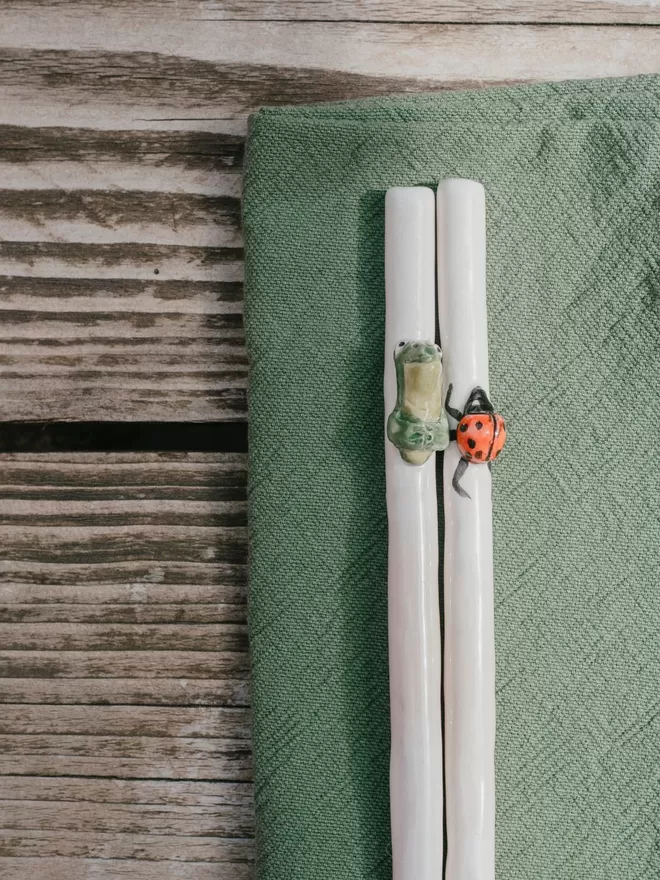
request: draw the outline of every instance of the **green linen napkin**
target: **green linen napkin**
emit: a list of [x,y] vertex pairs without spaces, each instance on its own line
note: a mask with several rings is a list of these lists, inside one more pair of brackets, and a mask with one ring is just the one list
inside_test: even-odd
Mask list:
[[388,700],[382,375],[384,354],[383,207],[388,186],[434,184],[446,176],[477,178],[486,186],[488,222],[488,299],[492,393],[509,426],[509,445],[493,470],[497,669],[497,876],[503,880],[640,880],[660,877],[660,78],[645,77],[415,96],[260,112],[251,118],[244,214],[246,245],[246,325],[250,359],[250,635],[251,649],[259,877],[263,880],[385,880],[391,876],[388,805]]

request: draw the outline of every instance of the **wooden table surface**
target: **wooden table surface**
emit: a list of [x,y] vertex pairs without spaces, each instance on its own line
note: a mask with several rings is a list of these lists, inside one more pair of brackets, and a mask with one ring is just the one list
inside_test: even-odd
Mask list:
[[242,331],[241,167],[247,115],[259,106],[539,80],[660,72],[660,8],[654,0],[481,0],[477,5],[456,0],[281,0],[4,0],[0,9],[0,448],[0,751],[0,876],[5,880],[244,880],[254,871],[246,611],[245,435],[247,362]]

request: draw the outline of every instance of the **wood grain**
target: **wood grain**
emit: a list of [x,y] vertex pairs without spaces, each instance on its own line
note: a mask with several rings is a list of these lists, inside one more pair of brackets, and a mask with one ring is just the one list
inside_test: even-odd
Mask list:
[[518,22],[522,23],[625,24],[654,24],[660,22],[660,12],[653,0],[638,3],[631,0],[551,0],[529,3],[519,0],[482,0],[478,3],[467,3],[460,0],[416,0],[403,4],[393,0],[302,0],[209,0],[195,3],[196,12],[228,19],[346,21],[424,22],[503,23]]
[[124,735],[115,737],[97,736],[12,734],[0,736],[0,776],[6,774],[101,777],[147,779],[191,779],[237,781],[251,781],[252,763],[249,742],[232,739],[149,737]]
[[76,704],[112,705],[215,706],[247,706],[249,702],[249,688],[246,678],[205,679],[169,678],[162,680],[138,678],[95,679],[83,678],[63,680],[47,679],[11,678],[0,678],[0,703],[33,703],[41,706],[47,704],[67,705]]
[[[239,205],[244,133],[248,114],[262,106],[538,80],[654,72],[660,70],[660,32],[656,28],[569,26],[570,21],[647,23],[656,19],[655,4],[631,2],[504,4],[486,0],[477,7],[419,0],[402,8],[386,0],[270,3],[207,0],[50,3],[28,0],[3,4],[0,13],[0,402],[5,420],[86,420],[193,421],[245,419],[248,364],[242,326],[242,242]],[[556,25],[462,25],[431,22],[524,21],[562,22]]]
[[40,605],[15,603],[8,606],[0,606],[0,618],[3,622],[42,623],[69,623],[140,624],[147,623],[152,624],[221,623],[245,623],[245,609],[241,606],[222,604],[196,604],[192,607],[186,604],[145,606],[133,604],[114,605],[108,603],[100,606],[90,605],[52,604]]
[[[73,858],[7,858],[0,859],[0,869],[4,880],[23,880],[41,877],[50,880],[164,880],[164,876],[179,880],[224,880],[229,877],[233,880],[251,880],[253,875],[251,865],[234,863],[221,865],[190,861],[179,864],[170,863],[168,868],[164,869],[162,861],[143,863],[130,859],[101,858],[80,860]],[[164,875],[164,870],[169,871],[168,875]]]
[[9,799],[0,802],[0,807],[7,830],[34,831],[61,831],[78,832],[82,825],[90,833],[101,832],[121,833],[128,825],[133,829],[131,833],[197,837],[213,836],[238,837],[253,833],[252,808],[242,808],[231,799],[226,805],[206,807],[190,804],[183,807],[177,807],[139,803],[135,804],[96,802],[92,812],[87,802],[67,801],[62,798],[56,802],[49,802],[39,796],[30,801]]
[[248,741],[250,726],[249,710],[243,708],[100,706],[37,706],[5,704],[0,721],[0,734],[27,734],[90,735],[160,737],[196,737]]
[[248,665],[245,632],[245,515],[246,463],[244,455],[168,454],[90,454],[0,455],[0,765],[0,872],[2,877],[119,877],[149,880],[156,865],[162,877],[248,877],[252,874],[254,821],[252,799]]
[[[172,10],[184,20],[323,21],[428,22],[499,23],[656,24],[660,19],[657,4],[650,0],[546,0],[528,4],[522,0],[482,0],[478,3],[467,3],[460,0],[413,0],[404,4],[388,0],[279,0],[114,0],[113,7],[131,11],[135,15],[153,15],[155,11]],[[107,10],[107,0],[65,0],[5,0],[5,7],[30,13],[36,9],[56,7],[64,13],[73,10],[90,15]]]
[[244,677],[247,673],[247,655],[242,652],[203,652],[151,650],[121,651],[68,651],[60,650],[55,652],[29,651],[23,649],[19,652],[11,651],[0,651],[0,669],[9,678],[36,678],[75,679],[83,677],[94,679],[101,677],[108,678],[151,679],[194,678],[203,680],[227,677]]
[[[215,864],[214,879],[229,877],[233,880],[251,875],[252,852],[253,844],[251,839],[223,838],[190,834],[186,836],[161,835],[154,832],[145,833],[93,831],[45,830],[11,830],[0,831],[0,872],[7,857],[27,859],[38,857],[41,864],[52,857],[61,856],[85,860],[84,865],[97,858],[103,860],[108,872],[112,871],[114,860],[134,860],[132,877],[141,878],[149,871],[149,862],[153,861],[161,863],[162,878],[179,877],[179,864],[184,862],[184,871],[190,862],[210,862]],[[115,873],[100,874],[105,880],[116,877]],[[163,862],[173,863],[163,867]]]
[[[47,113],[59,127],[125,130],[185,129],[213,131],[226,135],[244,133],[247,113],[266,103],[277,105],[424,89],[440,89],[577,76],[609,76],[658,71],[659,34],[655,28],[617,27],[399,24],[356,22],[248,22],[183,20],[175,14],[136,17],[121,9],[88,17],[62,14],[56,9],[44,9],[27,24],[25,14],[1,8],[0,124],[42,126]],[[188,191],[190,168],[177,190]]]

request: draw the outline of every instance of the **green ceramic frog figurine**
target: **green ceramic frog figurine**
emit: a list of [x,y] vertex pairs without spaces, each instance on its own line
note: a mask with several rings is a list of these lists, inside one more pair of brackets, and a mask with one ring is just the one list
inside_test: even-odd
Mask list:
[[449,442],[449,428],[442,397],[442,354],[439,346],[423,341],[403,341],[397,343],[394,353],[397,387],[397,403],[387,422],[387,437],[399,449],[404,460],[411,464],[420,465],[427,461],[433,452],[445,450]]

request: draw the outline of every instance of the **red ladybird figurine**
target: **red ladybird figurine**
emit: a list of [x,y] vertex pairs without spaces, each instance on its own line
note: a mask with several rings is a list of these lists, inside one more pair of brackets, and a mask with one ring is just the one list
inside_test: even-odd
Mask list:
[[456,492],[463,497],[469,497],[468,493],[460,486],[460,481],[469,463],[479,464],[492,462],[500,453],[506,441],[506,427],[503,417],[496,413],[485,391],[480,387],[474,388],[469,397],[463,413],[455,409],[449,405],[453,385],[449,384],[445,402],[445,409],[457,422],[457,427],[452,436],[456,441],[461,456],[452,480],[452,485]]

